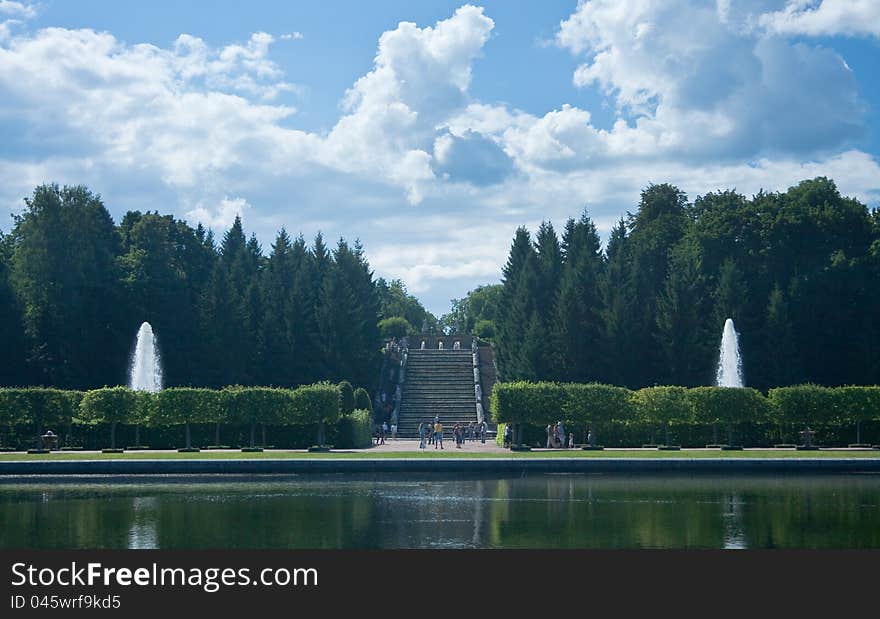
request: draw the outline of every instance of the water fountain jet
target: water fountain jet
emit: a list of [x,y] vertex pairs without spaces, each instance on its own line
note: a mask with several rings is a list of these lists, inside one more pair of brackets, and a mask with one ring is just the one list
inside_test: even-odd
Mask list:
[[723,387],[740,388],[744,386],[742,362],[739,349],[737,333],[732,319],[728,318],[725,322],[720,348],[719,362],[716,374],[716,386]]
[[149,322],[143,322],[137,332],[135,349],[131,360],[129,376],[129,387],[133,390],[154,393],[162,390],[163,377],[157,341]]

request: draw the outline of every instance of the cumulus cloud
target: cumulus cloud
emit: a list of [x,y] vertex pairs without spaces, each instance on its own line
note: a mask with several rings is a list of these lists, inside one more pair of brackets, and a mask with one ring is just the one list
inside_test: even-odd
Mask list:
[[210,206],[200,202],[196,207],[187,212],[186,215],[193,220],[200,222],[207,226],[214,228],[229,228],[234,221],[236,217],[241,217],[244,221],[244,213],[253,207],[246,199],[239,197],[231,198],[225,195],[216,205]]
[[[857,149],[866,121],[856,78],[835,50],[791,38],[757,18],[781,8],[779,0],[667,0],[593,0],[581,3],[557,30],[556,43],[573,54],[572,81],[605,97],[616,118],[598,127],[590,110],[563,102],[539,115],[473,96],[474,64],[490,50],[494,22],[482,8],[466,5],[431,26],[402,22],[379,37],[373,66],[344,93],[337,122],[324,134],[297,129],[297,88],[271,56],[276,40],[296,40],[298,33],[254,33],[243,41],[216,46],[184,33],[169,47],[121,42],[112,33],[69,28],[14,29],[0,44],[0,204],[13,208],[40,182],[85,183],[101,193],[117,217],[128,208],[166,210],[220,230],[240,214],[266,245],[277,229],[361,238],[377,274],[402,278],[435,312],[476,284],[497,281],[515,228],[522,224],[536,227],[542,218],[560,221],[586,207],[602,233],[637,203],[639,190],[651,182],[674,182],[691,196],[732,186],[743,192],[782,189],[804,178],[825,174],[837,179],[842,191],[875,205],[880,199],[880,167],[876,157]],[[802,13],[814,5],[797,4]]]
[[25,21],[34,18],[37,14],[37,10],[36,6],[30,3],[10,0],[0,0],[0,19],[0,38],[0,43],[10,37],[14,28],[25,23]]
[[304,35],[298,31],[294,31],[294,32],[282,34],[280,37],[283,40],[300,40],[304,38]]
[[467,103],[467,91],[471,78],[471,65],[488,39],[494,23],[481,8],[465,5],[454,12],[453,16],[430,27],[419,28],[415,23],[401,22],[395,30],[385,32],[380,38],[374,69],[356,81],[346,94],[343,104],[345,113],[327,137],[321,158],[326,164],[354,172],[377,173],[404,187],[409,202],[415,204],[423,200],[425,188],[434,178],[429,151],[436,135],[436,126]]
[[751,15],[733,14],[730,3],[719,2],[714,6],[688,0],[593,0],[579,4],[574,14],[562,22],[557,37],[558,44],[586,60],[574,71],[573,82],[580,87],[597,87],[615,103],[620,121],[610,132],[598,135],[611,152],[628,155],[666,152],[695,157],[743,157],[775,152],[809,154],[846,147],[864,135],[865,106],[859,96],[857,82],[842,57],[830,49],[768,38],[748,27]]
[[28,19],[35,17],[37,13],[36,7],[32,3],[12,0],[0,0],[0,15],[3,15]]
[[826,36],[832,35],[869,36],[880,37],[880,2],[874,0],[789,0],[782,10],[762,14],[759,19],[759,23],[772,32],[788,35]]

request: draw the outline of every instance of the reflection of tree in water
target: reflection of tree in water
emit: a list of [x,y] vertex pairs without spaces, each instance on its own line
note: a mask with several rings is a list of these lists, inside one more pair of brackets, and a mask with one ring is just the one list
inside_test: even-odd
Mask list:
[[870,476],[715,477],[596,475],[537,475],[489,479],[405,476],[358,480],[341,476],[297,478],[293,481],[250,484],[142,484],[127,486],[0,486],[0,547],[93,548],[159,547],[166,548],[459,548],[463,547],[560,548],[729,548],[733,547],[880,548],[880,479]]

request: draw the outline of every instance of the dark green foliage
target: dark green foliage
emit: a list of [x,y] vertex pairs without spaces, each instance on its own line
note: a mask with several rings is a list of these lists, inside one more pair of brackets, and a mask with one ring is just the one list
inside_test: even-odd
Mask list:
[[324,275],[318,303],[317,324],[320,335],[321,351],[331,380],[338,380],[343,377],[349,378],[357,385],[367,385],[374,381],[379,362],[378,298],[370,269],[359,243],[352,248],[341,239],[333,253],[333,261]]
[[339,398],[339,407],[342,414],[345,415],[350,414],[355,409],[356,405],[355,392],[350,382],[343,380],[338,384]]
[[499,373],[503,379],[600,381],[637,388],[663,383],[690,386],[713,384],[722,329],[727,317],[736,321],[747,384],[761,390],[804,382],[831,385],[880,383],[880,321],[876,320],[880,290],[880,217],[856,200],[841,196],[833,182],[822,177],[802,182],[783,193],[760,193],[749,199],[733,191],[705,194],[689,205],[683,192],[668,184],[651,185],[642,192],[637,211],[613,226],[603,255],[598,250],[592,223],[585,217],[567,222],[561,245],[554,242],[555,234],[549,223],[541,224],[534,243],[525,228],[517,230],[504,271],[494,339]]
[[[497,332],[497,324],[502,296],[502,284],[480,286],[469,292],[465,298],[452,300],[450,312],[442,317],[440,321],[445,331],[457,333],[472,333],[491,340]],[[491,328],[485,323],[491,323]],[[486,334],[491,330],[491,335]]]
[[345,449],[358,449],[369,448],[372,443],[372,415],[369,409],[358,409],[351,414],[340,418],[337,425],[337,437],[333,447]]
[[604,305],[600,289],[603,266],[599,237],[595,226],[585,212],[579,221],[568,220],[564,237],[565,257],[555,310],[556,322],[555,342],[560,356],[561,374],[566,380],[579,381],[600,380],[602,370],[601,364],[604,329],[603,315]]
[[372,406],[371,399],[366,389],[362,388],[357,388],[354,393],[354,408],[357,410],[363,410],[372,411]]
[[[232,384],[292,387],[326,379],[351,378],[359,385],[372,385],[379,367],[379,289],[388,289],[383,282],[375,282],[359,243],[350,248],[343,240],[331,255],[319,233],[311,251],[301,236],[293,239],[281,229],[266,258],[255,236],[248,237],[239,217],[216,246],[211,232],[157,212],[127,212],[117,227],[99,197],[83,187],[37,186],[9,234],[0,234],[0,358],[0,387],[34,383],[57,387],[86,389],[124,383],[135,334],[141,322],[149,321],[157,334],[167,386],[208,386],[217,388]],[[421,321],[425,310],[398,282],[390,287],[401,294],[401,317]]]
[[393,280],[389,283],[383,278],[379,278],[376,282],[376,287],[379,299],[380,315],[383,319],[402,318],[408,323],[408,331],[401,334],[397,332],[386,334],[383,329],[382,337],[401,337],[411,333],[422,332],[433,333],[438,330],[438,321],[436,317],[425,309],[417,298],[409,294],[404,283],[400,280]]
[[405,318],[398,316],[391,317],[382,319],[378,325],[382,339],[399,338],[403,338],[414,331],[413,327]]
[[35,189],[31,198],[25,200],[25,211],[16,217],[12,233],[11,280],[23,313],[34,382],[66,388],[85,388],[119,383],[124,376],[130,336],[138,329],[134,324],[123,338],[123,325],[128,317],[123,299],[117,258],[120,253],[119,236],[112,220],[100,198],[81,186],[60,188],[56,185],[43,185]]
[[24,318],[21,304],[16,296],[10,277],[10,268],[12,246],[11,237],[4,236],[0,231],[0,325],[4,325],[0,331],[0,385],[19,385],[29,383],[26,364],[27,354],[27,347],[24,330]]

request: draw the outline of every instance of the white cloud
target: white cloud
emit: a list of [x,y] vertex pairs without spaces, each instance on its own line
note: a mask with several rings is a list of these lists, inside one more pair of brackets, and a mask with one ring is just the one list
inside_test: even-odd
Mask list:
[[[692,197],[714,189],[777,190],[818,174],[835,178],[843,192],[874,204],[880,201],[880,167],[876,157],[858,150],[856,142],[865,126],[855,77],[833,49],[794,42],[755,26],[755,16],[768,13],[765,0],[701,2],[697,0],[596,0],[582,3],[560,26],[556,42],[576,56],[575,83],[604,94],[616,116],[611,126],[597,126],[592,111],[560,101],[556,109],[536,115],[472,96],[473,66],[490,45],[494,22],[481,8],[466,5],[430,27],[403,22],[380,36],[372,69],[354,82],[342,101],[339,119],[326,134],[297,130],[296,88],[272,58],[273,36],[259,31],[243,42],[217,47],[184,33],[169,47],[123,43],[110,33],[56,28],[10,33],[0,44],[0,205],[16,209],[39,182],[84,183],[101,193],[117,217],[128,208],[168,210],[221,231],[240,213],[266,246],[279,226],[312,235],[322,227],[329,237],[361,238],[377,274],[401,278],[436,311],[477,283],[497,282],[515,227],[552,219],[558,224],[586,207],[603,233],[637,203],[639,191],[650,182],[675,182]],[[294,41],[294,32],[276,38]]]
[[241,197],[231,198],[225,195],[213,208],[202,203],[197,204],[196,207],[187,212],[186,215],[193,220],[200,222],[207,226],[220,229],[230,227],[236,217],[240,217],[244,220],[244,215],[246,211],[252,209],[252,205],[245,199]]
[[294,32],[282,34],[280,37],[283,40],[300,40],[304,38],[304,35],[298,31],[294,31]]
[[0,16],[5,16],[9,18],[0,21],[0,42],[8,39],[11,35],[13,28],[24,24],[26,20],[34,18],[37,14],[37,10],[36,6],[27,2],[22,2],[10,0],[0,0]]
[[875,0],[789,0],[782,10],[766,13],[760,16],[759,22],[762,26],[775,33],[789,35],[826,36],[838,35],[861,36],[866,35],[880,37],[880,2]]
[[6,15],[26,19],[30,19],[36,16],[37,12],[36,6],[31,3],[11,0],[0,0],[0,15]]
[[344,98],[345,114],[329,134],[322,155],[322,162],[349,172],[377,173],[404,187],[410,204],[423,200],[425,186],[434,179],[429,151],[434,139],[436,126],[467,103],[466,93],[471,79],[471,64],[480,53],[494,25],[481,8],[465,5],[457,10],[451,18],[437,22],[434,27],[420,28],[409,22],[401,22],[395,30],[385,32],[380,38],[374,69],[356,81]]
[[[580,3],[574,14],[560,24],[557,43],[585,60],[574,72],[573,81],[579,87],[596,87],[615,102],[620,120],[611,131],[597,135],[610,154],[628,156],[667,153],[675,157],[748,157],[769,153],[814,153],[848,146],[863,136],[865,107],[859,97],[857,84],[845,61],[831,49],[767,38],[748,26],[751,14],[733,14],[731,4],[719,1],[714,7],[692,0],[594,0]],[[584,131],[583,138],[595,141],[595,135]],[[575,148],[566,158],[578,155]]]

